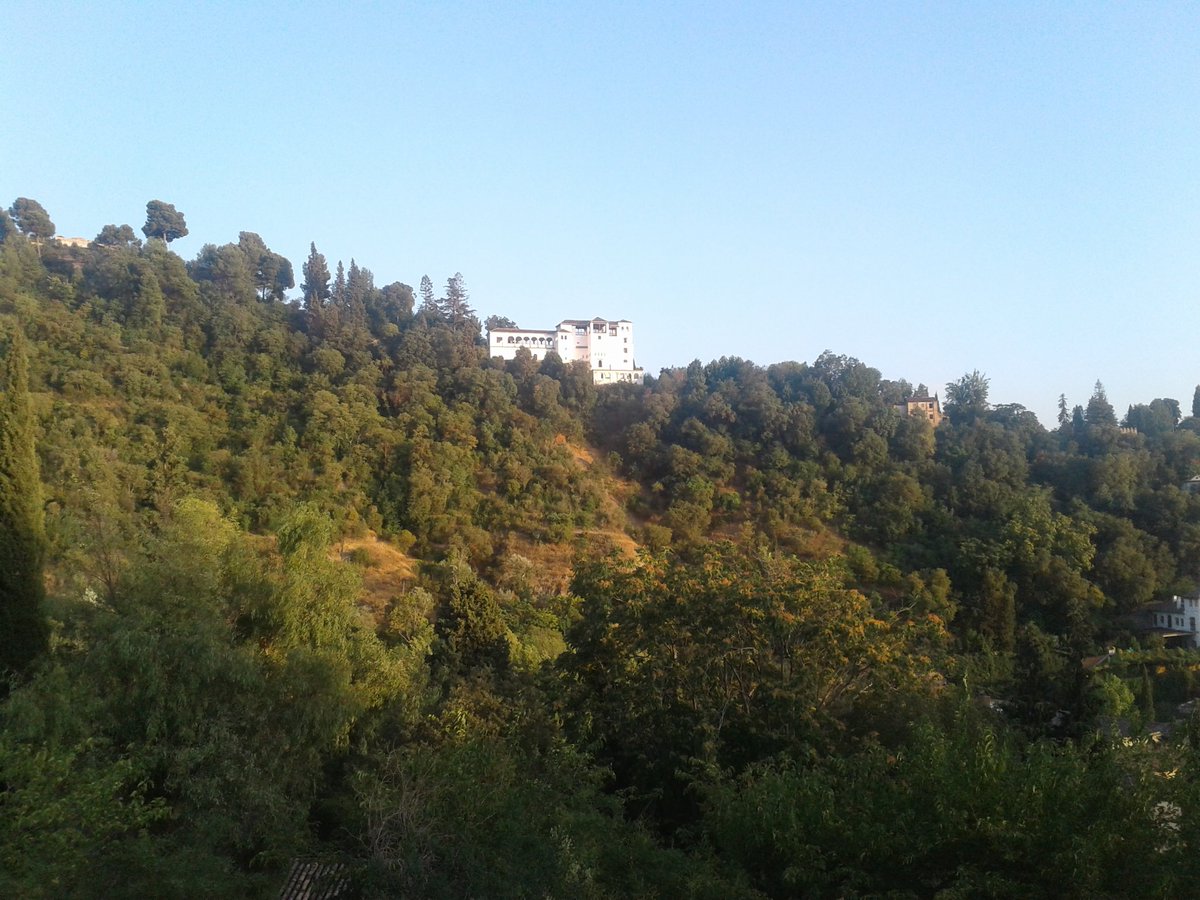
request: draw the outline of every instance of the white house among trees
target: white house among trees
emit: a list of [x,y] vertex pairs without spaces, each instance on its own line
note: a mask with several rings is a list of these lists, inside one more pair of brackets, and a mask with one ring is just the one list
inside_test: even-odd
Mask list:
[[564,362],[583,361],[590,365],[596,385],[623,382],[643,383],[644,370],[636,365],[632,323],[627,320],[610,320],[595,318],[591,320],[563,320],[552,330],[537,330],[514,328],[492,328],[487,332],[490,356],[513,360],[521,347],[527,348],[534,359],[542,359],[549,351],[555,351]]

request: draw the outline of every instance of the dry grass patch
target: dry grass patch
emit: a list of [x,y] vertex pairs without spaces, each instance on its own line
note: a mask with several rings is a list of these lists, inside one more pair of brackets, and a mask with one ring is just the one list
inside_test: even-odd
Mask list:
[[363,582],[362,605],[370,609],[377,617],[384,613],[395,596],[404,593],[415,582],[417,575],[417,561],[385,541],[380,540],[373,532],[361,537],[346,537],[336,541],[331,550],[332,558],[359,566],[362,572]]

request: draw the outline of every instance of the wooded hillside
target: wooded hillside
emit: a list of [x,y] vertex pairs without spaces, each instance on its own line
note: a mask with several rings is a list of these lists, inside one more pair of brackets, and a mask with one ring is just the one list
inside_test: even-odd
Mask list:
[[[898,406],[930,391],[840,354],[764,366],[728,357],[597,390],[584,363],[489,359],[464,277],[381,286],[354,260],[331,267],[314,245],[299,270],[250,231],[184,262],[169,246],[188,226],[173,205],[151,201],[143,230],[109,224],[87,247],[57,243],[49,213],[24,197],[0,217],[0,662],[8,677],[0,705],[0,894],[25,897],[276,896],[294,859],[318,859],[365,897],[1187,897],[1200,856],[1200,724],[1176,709],[1195,695],[1200,653],[1166,649],[1130,616],[1146,603],[1200,588],[1200,498],[1183,487],[1200,469],[1200,409],[1159,397],[1117,416],[1101,387],[1048,431],[1021,405],[994,403],[979,371],[941,389],[947,420],[937,427]],[[1149,725],[1175,720],[1173,738],[1149,742]],[[1103,669],[1082,662],[1116,647]]]

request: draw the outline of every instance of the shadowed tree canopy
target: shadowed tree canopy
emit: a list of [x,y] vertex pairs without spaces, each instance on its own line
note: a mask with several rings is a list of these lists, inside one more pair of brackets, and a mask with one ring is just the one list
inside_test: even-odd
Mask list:
[[427,318],[435,319],[440,318],[441,311],[435,294],[432,281],[428,275],[423,275],[419,285],[419,289],[421,300],[420,312]]
[[55,227],[44,207],[35,200],[21,197],[15,200],[9,211],[17,227],[40,248],[42,242],[55,234]]
[[1179,402],[1171,398],[1156,398],[1149,404],[1136,404],[1129,407],[1123,425],[1134,428],[1142,435],[1161,434],[1172,431],[1182,417]]
[[130,225],[126,224],[119,225],[109,224],[104,226],[92,243],[101,246],[135,248],[140,247],[141,243]]
[[497,315],[491,315],[486,319],[485,328],[489,331],[500,328],[518,328],[517,323],[508,317]]
[[27,364],[24,337],[18,325],[8,324],[0,334],[2,358],[0,362],[0,678],[12,672],[22,672],[46,649],[48,631],[42,608],[44,590],[42,571],[45,548],[41,486],[34,444],[34,424],[28,391]]
[[147,202],[147,220],[141,231],[149,238],[158,238],[168,244],[173,241],[188,234],[184,215],[172,204],[157,200]]
[[238,247],[242,250],[253,273],[255,284],[261,299],[284,300],[286,291],[295,285],[292,265],[286,258],[270,250],[260,236],[253,232],[242,231],[239,235]]
[[1108,400],[1103,384],[1097,379],[1093,394],[1089,400],[1086,409],[1086,422],[1090,425],[1102,425],[1115,426],[1117,422],[1114,408]]
[[177,209],[173,203],[164,203],[160,200],[151,200],[146,206],[146,222],[142,228],[142,233],[148,238],[157,238],[167,244],[187,234],[187,224],[184,220],[184,214]]

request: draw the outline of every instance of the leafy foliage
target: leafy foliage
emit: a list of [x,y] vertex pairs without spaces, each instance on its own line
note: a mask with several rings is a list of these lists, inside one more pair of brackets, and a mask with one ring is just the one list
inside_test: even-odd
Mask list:
[[[463,276],[378,287],[365,265],[328,262],[312,243],[295,300],[293,266],[250,230],[185,262],[167,246],[187,225],[170,204],[150,203],[144,245],[129,226],[107,225],[87,248],[58,244],[31,200],[0,216],[0,312],[6,323],[0,403],[0,543],[6,666],[18,673],[0,707],[0,891],[16,896],[177,896],[271,896],[295,855],[339,859],[367,896],[1171,896],[1194,876],[1197,756],[1188,740],[1153,751],[1109,737],[1159,720],[1196,695],[1195,659],[1135,634],[1128,617],[1145,604],[1200,583],[1200,497],[1183,488],[1200,469],[1200,425],[1168,397],[1132,406],[1120,429],[1101,389],[1046,431],[1023,406],[994,402],[978,370],[945,387],[947,422],[906,415],[904,401],[930,392],[828,350],[811,363],[694,362],[638,384],[596,388],[587,365],[548,357],[488,360]],[[1087,675],[1079,662],[1111,645],[1110,668]]]

